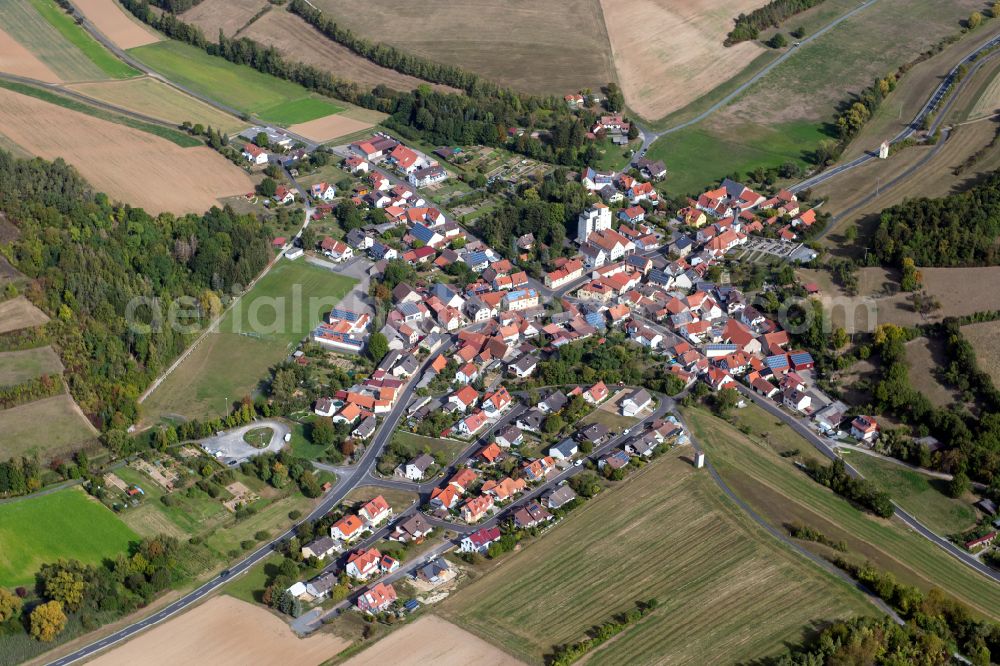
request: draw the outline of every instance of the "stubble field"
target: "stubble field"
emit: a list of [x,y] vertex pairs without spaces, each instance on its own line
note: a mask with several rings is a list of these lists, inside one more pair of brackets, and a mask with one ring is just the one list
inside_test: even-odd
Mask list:
[[683,107],[709,92],[750,64],[766,50],[758,42],[746,42],[727,48],[722,44],[732,25],[732,18],[761,6],[759,0],[739,0],[724,3],[717,0],[602,0],[603,11],[619,81],[629,107],[645,119],[659,119]]
[[593,499],[540,540],[502,561],[496,568],[447,600],[440,610],[446,617],[530,663],[541,663],[555,645],[582,639],[591,626],[610,620],[613,614],[632,608],[637,601],[656,598],[660,605],[651,615],[590,655],[588,664],[641,664],[652,663],[697,664],[746,661],[779,652],[783,641],[801,642],[811,620],[837,618],[871,610],[867,602],[857,593],[778,544],[731,504],[705,472],[696,472],[676,454],[669,454],[617,487]]
[[385,637],[361,653],[344,662],[344,666],[371,666],[375,664],[392,664],[396,666],[423,666],[430,663],[440,666],[463,666],[474,663],[478,666],[517,666],[523,663],[461,628],[434,615],[426,615]]
[[262,10],[268,6],[268,0],[204,0],[186,11],[180,16],[185,22],[199,27],[207,38],[214,40],[221,29],[226,36],[232,36],[243,27]]
[[49,321],[48,316],[23,296],[18,296],[0,303],[0,334],[24,328],[40,326]]
[[156,666],[171,666],[182,663],[202,663],[220,666],[243,666],[249,663],[271,664],[280,663],[313,666],[323,663],[347,647],[347,642],[328,633],[320,632],[306,639],[299,639],[284,620],[264,609],[229,596],[222,595],[213,598],[196,608],[174,618],[99,656],[90,663],[96,666],[115,666],[140,663]]
[[993,321],[968,325],[961,328],[963,334],[974,348],[979,368],[989,374],[995,385],[1000,386],[1000,321]]
[[49,83],[56,83],[60,81],[60,77],[46,64],[4,30],[0,29],[0,71]]
[[[80,444],[97,437],[98,432],[86,419],[70,395],[61,394],[35,401],[0,411],[0,450],[5,458],[12,456],[36,456],[45,463],[56,455],[69,454]],[[44,424],[44,431],[39,431],[39,424]]]
[[400,3],[393,0],[372,0],[359,12],[355,0],[316,0],[315,5],[355,32],[371,40],[387,42],[405,51],[444,63],[457,65],[490,79],[529,93],[564,95],[587,87],[596,90],[615,78],[610,45],[598,0],[515,0],[499,3],[488,0],[429,0],[419,3]]
[[165,211],[177,213],[202,212],[217,203],[218,198],[247,192],[252,189],[252,183],[246,173],[208,147],[184,149],[159,137],[128,127],[80,113],[6,90],[0,90],[0,125],[5,135],[28,152],[46,159],[62,158],[74,166],[97,190],[105,192],[112,198],[145,208],[154,213]]
[[50,346],[45,346],[39,348],[8,352],[0,352],[0,386],[18,384],[45,374],[58,375],[62,373],[63,366],[58,356]]

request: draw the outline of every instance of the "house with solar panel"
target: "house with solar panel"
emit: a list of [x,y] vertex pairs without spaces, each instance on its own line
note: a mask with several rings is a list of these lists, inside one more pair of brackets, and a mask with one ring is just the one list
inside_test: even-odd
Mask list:
[[434,248],[438,248],[444,244],[446,240],[444,236],[420,223],[416,223],[410,230],[410,234],[413,238],[422,243],[426,246]]

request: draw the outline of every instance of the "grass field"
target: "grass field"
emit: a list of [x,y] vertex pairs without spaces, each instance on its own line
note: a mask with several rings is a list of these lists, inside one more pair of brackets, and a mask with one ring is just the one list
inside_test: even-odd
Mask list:
[[742,179],[750,169],[760,166],[775,167],[790,161],[806,168],[808,151],[826,137],[821,127],[816,123],[800,121],[767,125],[758,125],[740,122],[719,126],[713,122],[707,122],[667,135],[655,142],[649,151],[649,158],[663,160],[670,174],[664,185],[670,193],[679,195],[700,193],[713,183],[727,175],[736,174]]
[[[96,437],[97,433],[91,425],[82,415],[69,395],[62,394],[0,411],[0,450],[5,458],[10,456],[37,455],[44,461],[54,454],[67,452],[76,445]],[[39,424],[44,424],[44,432],[39,430]]]
[[185,22],[199,27],[206,36],[213,40],[221,30],[228,36],[233,36],[264,8],[268,5],[268,0],[203,0],[183,13],[182,18]]
[[149,27],[142,23],[129,12],[123,8],[114,0],[74,0],[74,4],[97,28],[104,35],[120,48],[127,49],[159,41],[162,37],[158,35]]
[[49,321],[48,316],[23,296],[18,296],[0,303],[0,333],[4,333],[25,328],[41,326]]
[[444,616],[530,663],[541,663],[554,645],[584,638],[586,630],[633,606],[636,601],[657,597],[660,607],[640,623],[590,655],[588,664],[696,664],[745,662],[780,652],[783,641],[799,643],[811,623],[871,611],[871,606],[858,593],[785,548],[761,530],[727,500],[708,474],[696,471],[673,453],[650,465],[619,486],[598,496],[543,538],[504,560],[493,570],[445,602],[440,609]]
[[4,30],[0,29],[0,71],[37,80],[48,83],[57,83],[62,79],[33,53]]
[[[36,8],[34,1],[0,2],[0,25],[10,38],[25,49],[60,79],[65,80],[91,80],[107,78],[107,74],[75,45],[64,37]],[[45,78],[37,67],[29,67],[25,69],[7,70],[14,73],[37,78]]]
[[400,430],[393,435],[393,439],[414,447],[419,451],[427,451],[432,455],[439,453],[443,453],[450,462],[464,450],[469,446],[469,443],[456,440],[427,437]]
[[130,542],[137,540],[137,535],[100,503],[90,498],[81,489],[73,488],[42,496],[0,504],[0,543],[4,544],[0,552],[0,587],[30,584],[40,565],[61,558],[74,558],[86,563],[97,564],[107,557],[126,552]]
[[257,448],[264,448],[269,444],[274,434],[274,429],[269,427],[262,427],[252,429],[246,432],[243,437],[245,442]]
[[845,459],[868,479],[890,494],[897,503],[936,533],[946,535],[964,532],[975,525],[977,514],[972,505],[973,495],[963,499],[953,499],[943,493],[945,482],[862,453],[845,451]]
[[306,263],[283,261],[276,266],[243,297],[237,307],[227,312],[216,331],[206,337],[184,362],[164,381],[143,405],[146,423],[164,418],[202,418],[221,415],[227,397],[233,400],[253,394],[272,366],[287,357],[294,345],[309,333],[326,313],[348,293],[354,284],[352,279]]
[[[1000,618],[1000,587],[964,565],[941,549],[909,529],[899,519],[884,520],[862,511],[810,479],[796,467],[793,460],[778,456],[774,447],[759,438],[747,436],[701,409],[690,409],[686,413],[695,437],[730,488],[773,525],[795,522],[807,525],[838,541],[844,540],[848,545],[850,560],[870,560],[875,566],[891,571],[901,580],[926,590],[935,587],[943,589],[979,613],[995,620]],[[819,457],[803,439],[800,444],[803,455]],[[818,552],[830,554],[819,546],[807,545]],[[775,431],[788,427],[775,425],[770,428]]]
[[126,78],[139,75],[139,72],[115,57],[92,37],[52,0],[30,0],[31,6],[47,21],[51,24],[64,40],[76,47],[85,57],[95,65],[106,75],[112,78]]
[[974,348],[979,368],[989,374],[995,384],[1000,386],[1000,320],[969,325],[962,327],[962,333]]
[[301,123],[343,111],[342,107],[325,98],[313,94],[299,85],[261,73],[248,66],[233,64],[220,57],[213,57],[194,47],[171,40],[132,49],[128,52],[148,66],[173,81],[243,112],[254,114],[266,121],[286,125]]
[[948,364],[943,340],[920,337],[906,343],[906,360],[910,370],[909,374],[912,385],[930,400],[935,406],[942,407],[960,401],[961,397],[958,391],[941,383],[934,374],[938,371],[943,370],[942,366]]
[[11,352],[0,352],[0,386],[18,384],[45,374],[58,375],[62,373],[63,366],[58,356],[49,345],[40,348]]
[[90,97],[113,104],[120,107],[179,125],[186,121],[213,127],[227,133],[234,134],[248,125],[245,121],[216,109],[165,84],[144,76],[133,80],[76,84],[71,88]]
[[[429,0],[419,3],[401,3],[394,0],[376,0],[366,3],[364,11],[358,11],[355,0],[317,0],[314,4],[341,23],[368,39],[387,42],[404,50],[436,61],[460,66],[490,79],[529,93],[564,95],[587,87],[595,90],[615,79],[610,46],[599,0],[564,0],[560,2],[540,2],[532,0],[499,3],[488,0]],[[387,26],[405,26],[405,29],[386,29]]]
[[262,603],[262,594],[269,578],[269,567],[275,567],[280,563],[282,558],[278,555],[271,555],[234,580],[226,584],[222,589],[223,593],[249,603]]

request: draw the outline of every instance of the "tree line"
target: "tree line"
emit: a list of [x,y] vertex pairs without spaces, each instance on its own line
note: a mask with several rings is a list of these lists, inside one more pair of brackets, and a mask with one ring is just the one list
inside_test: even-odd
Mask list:
[[[591,113],[574,114],[559,99],[521,94],[477,79],[465,95],[431,90],[427,85],[408,92],[399,92],[382,85],[367,91],[356,83],[341,79],[318,67],[286,60],[273,46],[266,46],[247,38],[230,39],[220,32],[217,44],[208,40],[198,27],[187,24],[171,13],[155,14],[146,0],[123,0],[123,5],[138,18],[172,38],[192,45],[208,53],[280,78],[292,81],[319,93],[388,114],[385,125],[410,139],[419,138],[433,144],[483,145],[503,147],[554,163],[580,167],[595,154],[592,143],[586,139],[587,125],[596,117]],[[526,134],[516,138],[508,135],[509,127],[534,127],[542,131],[537,139]],[[391,53],[380,46],[372,47],[378,54]],[[542,134],[555,137],[558,141],[542,141]],[[434,76],[432,64],[426,63],[428,76]],[[437,75],[443,80],[447,78],[443,67]],[[413,68],[425,68],[424,64],[414,64]],[[398,59],[410,58],[400,53]]]
[[23,160],[0,150],[0,210],[19,228],[19,238],[13,242],[10,256],[16,267],[34,281],[26,296],[53,318],[45,328],[62,360],[69,391],[94,423],[105,429],[128,426],[138,417],[137,397],[153,377],[186,347],[192,336],[162,320],[168,305],[185,297],[180,324],[195,324],[214,313],[221,295],[237,290],[251,281],[270,261],[269,229],[254,216],[216,208],[200,216],[163,213],[154,218],[141,209],[110,202],[106,195],[93,192],[77,173],[63,161]]
[[994,173],[983,182],[966,191],[934,199],[924,198],[907,200],[883,211],[873,241],[873,249],[876,257],[883,266],[901,266],[904,259],[911,258],[918,266],[983,266],[1000,264],[1000,250],[996,244],[1000,233],[1000,173]]
[[870,511],[879,517],[888,518],[894,514],[894,507],[890,497],[887,493],[880,491],[869,480],[852,477],[848,474],[843,460],[837,459],[830,465],[826,466],[814,459],[810,459],[805,464],[806,471],[813,479],[854,503]]
[[63,382],[61,376],[46,374],[15,385],[5,386],[0,386],[0,409],[8,409],[15,406],[53,396],[63,391]]
[[742,13],[734,19],[735,24],[733,29],[729,32],[724,42],[727,47],[746,41],[757,39],[761,30],[771,27],[778,27],[781,22],[794,15],[804,11],[823,2],[825,0],[773,0],[764,6],[754,10],[748,14]]

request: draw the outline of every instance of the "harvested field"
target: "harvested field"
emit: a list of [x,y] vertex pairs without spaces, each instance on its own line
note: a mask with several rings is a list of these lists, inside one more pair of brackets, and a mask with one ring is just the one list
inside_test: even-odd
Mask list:
[[0,71],[1,71],[50,83],[56,83],[60,81],[60,77],[34,54],[13,38],[6,32],[0,28]]
[[757,42],[746,42],[727,48],[722,44],[735,16],[761,6],[760,0],[737,0],[723,3],[716,0],[601,0],[618,78],[629,107],[644,118],[657,119],[683,107],[706,94],[752,62],[765,48]]
[[[831,539],[846,541],[852,561],[861,562],[868,560],[879,568],[893,572],[899,580],[926,590],[936,587],[945,590],[983,616],[996,620],[1000,617],[1000,586],[959,562],[938,546],[909,529],[898,519],[883,520],[863,511],[814,481],[797,468],[795,458],[781,458],[773,447],[756,437],[748,436],[702,409],[685,410],[697,442],[703,447],[719,473],[734,492],[774,526],[793,521],[817,529]],[[820,457],[803,439],[800,448],[804,456]],[[822,554],[830,554],[821,546],[804,542],[803,546]],[[788,425],[770,425],[771,430],[789,430]]]
[[269,5],[268,0],[205,0],[180,15],[183,21],[199,27],[208,38],[214,40],[218,34],[220,29],[228,36],[232,36],[249,22],[252,18]]
[[76,84],[68,87],[90,97],[133,111],[179,125],[188,120],[193,124],[200,123],[234,135],[249,124],[221,111],[168,85],[151,78],[146,77],[130,80]]
[[989,374],[995,385],[1000,386],[1000,321],[993,321],[962,326],[962,333],[973,347],[976,353],[977,362],[980,369]]
[[[56,2],[49,0],[28,0],[34,10],[56,30],[61,38],[75,47],[82,57],[94,64],[103,74],[102,78],[126,78],[139,75],[139,72],[115,56],[100,43],[76,21],[74,17]],[[21,35],[16,30],[13,34]]]
[[463,666],[474,663],[478,666],[513,666],[523,663],[457,626],[434,615],[427,615],[382,639],[364,651],[345,662],[344,666],[370,666],[378,664],[393,664],[397,666],[423,666],[430,663],[440,666]]
[[[367,89],[383,84],[390,88],[402,91],[408,91],[429,83],[421,79],[406,75],[378,65],[326,37],[300,17],[287,11],[272,10],[241,32],[240,36],[273,46],[282,54],[290,59],[312,65],[329,72],[340,78],[356,82]],[[439,89],[455,92],[460,92],[456,89],[434,85]]]
[[1000,110],[1000,73],[994,73],[993,77],[973,106],[969,115],[971,119],[994,115]]
[[346,114],[335,114],[304,123],[297,124],[290,127],[291,131],[317,142],[325,142],[334,140],[341,137],[373,127],[376,123],[348,117]]
[[777,542],[736,508],[707,474],[696,471],[675,453],[670,453],[575,511],[550,533],[500,561],[493,569],[444,602],[440,609],[444,616],[530,663],[541,663],[555,645],[582,639],[589,628],[633,607],[638,600],[659,599],[659,609],[588,656],[588,664],[689,664],[740,663],[778,653],[784,641],[800,642],[812,619],[830,620],[873,610],[857,592]]
[[[76,446],[96,437],[98,433],[73,400],[68,394],[61,394],[0,411],[0,450],[6,456],[36,455],[42,460],[48,460],[54,456],[72,451]],[[38,424],[45,424],[44,437],[39,437]]]
[[952,404],[960,399],[960,394],[952,388],[944,385],[936,378],[935,373],[944,368],[948,361],[942,340],[920,337],[906,343],[906,360],[910,370],[909,375],[912,385],[930,400],[933,405],[940,407]]
[[267,610],[225,595],[215,597],[194,609],[180,615],[99,656],[89,663],[95,666],[115,666],[139,663],[168,666],[181,663],[208,663],[218,666],[242,666],[249,663],[284,663],[311,666],[323,663],[347,647],[347,642],[328,633],[321,632],[304,639],[297,638],[286,622]]
[[0,123],[6,135],[26,150],[47,160],[61,157],[74,166],[97,190],[105,192],[112,198],[145,208],[152,213],[167,211],[177,213],[202,212],[217,203],[218,198],[248,192],[253,185],[247,174],[208,147],[183,149],[173,143],[147,133],[4,90],[0,90]]
[[162,39],[150,29],[136,20],[113,0],[74,0],[75,5],[97,28],[106,37],[120,48],[127,49],[159,41]]
[[63,366],[58,356],[49,345],[40,348],[0,353],[0,386],[18,384],[46,374],[53,375],[62,374]]
[[428,0],[418,3],[401,3],[396,0],[372,0],[365,4],[365,11],[357,11],[357,0],[315,0],[314,4],[357,33],[370,39],[393,44],[403,50],[440,62],[460,66],[490,79],[529,93],[565,95],[586,88],[597,90],[615,78],[610,46],[599,0],[512,0],[500,3],[489,0]]
[[48,316],[23,296],[19,296],[0,303],[0,334],[24,328],[40,326],[50,321]]

